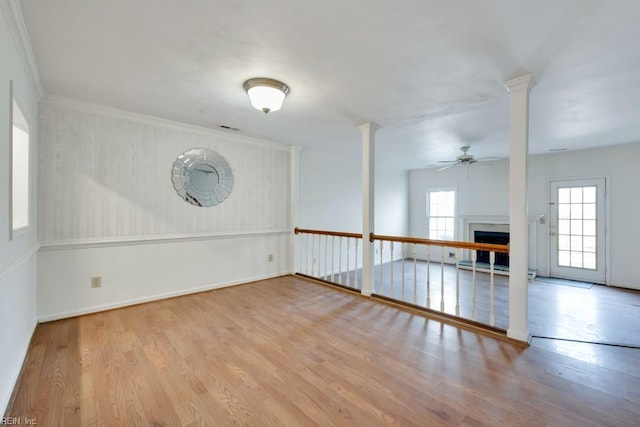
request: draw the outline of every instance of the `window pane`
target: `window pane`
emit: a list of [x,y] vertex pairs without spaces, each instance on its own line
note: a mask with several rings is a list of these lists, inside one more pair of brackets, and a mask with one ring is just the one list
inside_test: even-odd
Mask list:
[[587,236],[596,236],[596,221],[594,220],[586,220],[582,222],[584,226],[583,230],[583,234]]
[[581,204],[572,204],[571,207],[571,219],[582,219],[582,215],[583,211],[582,206]]
[[558,223],[558,230],[559,234],[563,234],[566,235],[570,234],[570,221],[568,220],[559,220]]
[[571,220],[571,235],[582,235],[582,227],[583,221],[581,220]]
[[587,204],[583,204],[583,218],[586,219],[596,219],[596,204],[592,204],[591,203]]
[[569,204],[559,204],[558,209],[558,218],[561,219],[570,219],[571,211],[571,205]]
[[12,229],[15,230],[29,226],[29,177],[30,173],[29,168],[29,126],[16,101],[13,99],[12,104],[13,109],[11,135],[12,133],[12,157],[11,162],[12,186],[11,190],[12,204]]
[[583,240],[581,236],[571,236],[571,251],[582,251],[583,247]]
[[588,187],[584,187],[583,190],[583,202],[586,203],[596,203],[596,188],[595,186],[592,186]]
[[566,235],[560,235],[558,238],[558,248],[561,250],[570,250],[570,237]]
[[584,260],[583,264],[583,268],[594,269],[594,270],[597,268],[596,263],[596,254],[594,253],[584,253],[583,256],[583,260]]
[[429,238],[439,240],[453,240],[455,229],[455,191],[434,191],[428,193]]
[[586,252],[590,252],[595,253],[596,251],[596,238],[594,237],[584,237],[583,240],[583,250]]
[[558,265],[561,266],[570,266],[570,252],[568,251],[559,251],[558,256]]
[[558,202],[561,203],[570,203],[570,189],[568,188],[559,188],[558,191]]
[[452,232],[454,229],[454,218],[447,218],[446,221],[446,228],[447,230]]
[[582,187],[573,187],[575,188],[571,188],[571,203],[582,203]]
[[582,252],[571,252],[571,267],[581,268],[583,267]]

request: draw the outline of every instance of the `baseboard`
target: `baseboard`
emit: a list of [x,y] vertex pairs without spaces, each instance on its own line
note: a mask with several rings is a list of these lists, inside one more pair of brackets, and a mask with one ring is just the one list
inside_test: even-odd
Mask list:
[[258,276],[248,277],[233,281],[214,284],[177,291],[154,295],[146,297],[132,299],[80,309],[59,313],[38,316],[38,323],[42,323],[89,314],[145,303],[155,301],[213,290],[233,286],[289,275],[289,271],[281,272]]

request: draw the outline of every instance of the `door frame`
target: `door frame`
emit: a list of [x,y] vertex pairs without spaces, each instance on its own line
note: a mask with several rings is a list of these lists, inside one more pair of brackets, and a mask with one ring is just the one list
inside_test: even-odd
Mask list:
[[611,263],[611,250],[610,221],[611,215],[610,206],[611,184],[611,177],[608,175],[601,175],[598,176],[557,178],[549,179],[547,184],[548,198],[548,213],[549,223],[547,237],[547,246],[548,252],[547,256],[548,266],[548,274],[551,276],[554,255],[552,245],[553,236],[551,236],[552,215],[552,211],[558,208],[553,204],[556,196],[552,193],[551,186],[555,183],[565,183],[573,181],[582,181],[603,180],[605,192],[604,197],[604,210],[605,214],[604,225],[604,242],[605,246],[604,257],[604,282],[602,284],[609,286],[611,282],[610,277],[611,271],[610,267]]

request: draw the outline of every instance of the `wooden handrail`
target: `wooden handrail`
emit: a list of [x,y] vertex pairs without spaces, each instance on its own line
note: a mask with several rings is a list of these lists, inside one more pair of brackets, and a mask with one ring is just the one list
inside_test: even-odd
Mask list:
[[484,243],[436,240],[408,237],[388,236],[371,233],[370,236],[370,241],[379,240],[415,244],[421,244],[428,245],[449,247],[476,250],[492,251],[494,252],[509,253],[509,245],[504,245]]
[[294,228],[294,233],[297,234],[301,233],[335,236],[351,238],[362,238],[362,233],[353,233],[341,232],[321,230],[306,229],[302,229],[297,227]]

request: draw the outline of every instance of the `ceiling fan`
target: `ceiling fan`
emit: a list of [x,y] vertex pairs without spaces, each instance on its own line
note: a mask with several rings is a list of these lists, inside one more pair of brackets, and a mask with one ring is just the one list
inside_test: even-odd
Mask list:
[[456,160],[439,161],[438,163],[449,163],[443,167],[438,169],[438,171],[441,171],[457,165],[469,165],[474,163],[487,161],[498,160],[498,158],[493,157],[481,158],[475,159],[473,155],[467,153],[469,152],[470,146],[463,146],[460,148],[463,153],[456,158]]

